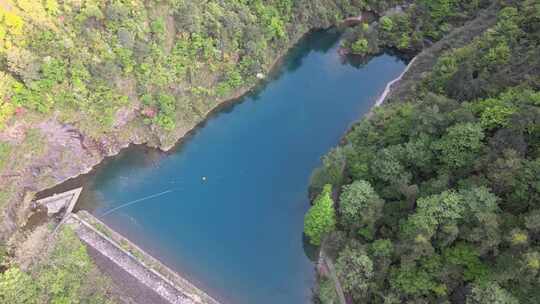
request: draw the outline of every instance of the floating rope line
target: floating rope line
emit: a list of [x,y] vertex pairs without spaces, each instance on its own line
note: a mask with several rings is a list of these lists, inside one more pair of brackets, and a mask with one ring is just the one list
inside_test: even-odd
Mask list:
[[164,195],[170,193],[174,191],[173,189],[170,189],[165,191],[148,196],[138,199],[125,203],[112,209],[107,211],[100,216],[103,217],[122,208],[150,199]]

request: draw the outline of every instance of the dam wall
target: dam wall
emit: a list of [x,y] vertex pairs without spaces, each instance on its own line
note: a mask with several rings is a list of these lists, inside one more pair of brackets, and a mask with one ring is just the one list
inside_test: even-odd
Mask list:
[[[85,244],[90,247],[88,251],[95,251],[117,267],[110,267],[104,271],[115,271],[119,268],[160,297],[163,303],[184,304],[220,304],[219,302],[166,266],[115,231],[86,211],[78,211],[80,212],[67,214],[63,223],[71,227]],[[146,301],[157,295],[147,295],[148,299],[143,295],[142,300]]]

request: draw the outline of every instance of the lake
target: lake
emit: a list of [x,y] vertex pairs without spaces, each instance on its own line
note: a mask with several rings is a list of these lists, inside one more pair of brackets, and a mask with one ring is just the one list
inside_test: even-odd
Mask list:
[[216,113],[172,151],[165,153],[142,147],[132,147],[107,160],[90,174],[78,180],[85,187],[78,208],[89,211],[219,300],[225,303],[294,304],[310,302],[315,281],[315,250],[303,238],[303,218],[309,207],[308,192],[309,179],[313,169],[320,165],[321,157],[337,144],[352,123],[368,112],[387,83],[398,76],[405,67],[405,63],[390,54],[379,55],[364,63],[345,60],[337,54],[339,33],[332,31],[322,31],[307,35],[284,59],[279,68],[259,87],[236,103]]

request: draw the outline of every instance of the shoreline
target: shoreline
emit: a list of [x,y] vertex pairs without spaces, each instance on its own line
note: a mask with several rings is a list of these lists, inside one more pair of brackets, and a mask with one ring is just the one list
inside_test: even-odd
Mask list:
[[[84,179],[90,176],[110,161],[124,153],[128,153],[130,149],[140,149],[166,155],[171,155],[187,141],[215,115],[219,115],[223,110],[241,103],[246,96],[262,88],[272,79],[279,74],[283,61],[289,52],[311,33],[317,31],[326,29],[311,29],[302,35],[288,48],[281,53],[272,63],[265,77],[249,88],[241,89],[230,98],[226,99],[207,111],[203,116],[204,118],[179,136],[177,140],[172,144],[167,146],[155,145],[148,141],[144,142],[138,142],[131,140],[124,145],[120,145],[115,152],[106,155],[102,155],[101,159],[96,164],[92,165],[86,170],[54,183],[53,185],[37,191],[36,190],[34,199],[38,199],[69,190],[74,187],[81,187],[76,180]],[[392,87],[398,83],[414,64],[418,55],[411,59],[401,74],[396,78],[390,81],[386,84],[385,89],[377,99],[365,117],[372,115],[373,111],[383,103],[392,92]],[[347,134],[354,124],[354,122],[343,135]],[[71,186],[69,181],[73,181],[76,186]],[[79,209],[75,207],[75,212]]]
[[[204,126],[214,115],[217,115],[228,107],[232,107],[242,102],[242,100],[250,94],[265,86],[273,77],[279,74],[281,68],[283,67],[282,62],[292,49],[298,46],[301,41],[307,37],[310,33],[325,29],[311,29],[301,35],[287,48],[281,52],[278,56],[269,66],[268,70],[262,79],[258,80],[254,85],[248,88],[241,89],[230,97],[218,103],[212,108],[202,115],[202,120],[189,129],[175,141],[172,145],[163,147],[161,146],[155,147],[147,146],[150,148],[156,148],[165,153],[170,153],[175,149],[183,144],[183,142],[195,134],[197,130]],[[146,146],[146,144],[140,144]]]
[[[270,80],[279,73],[283,61],[289,52],[311,33],[317,31],[326,29],[319,28],[309,30],[301,35],[287,48],[283,50],[269,66],[264,78],[258,81],[251,87],[240,89],[230,97],[221,101],[202,115],[202,119],[186,130],[175,135],[176,138],[173,144],[164,146],[160,143],[154,145],[149,140],[138,142],[134,138],[130,138],[124,143],[116,147],[115,151],[105,154],[101,154],[99,160],[95,164],[91,164],[84,170],[55,182],[54,184],[39,190],[35,191],[34,200],[51,195],[64,183],[90,175],[97,169],[102,166],[109,160],[133,148],[139,148],[169,155],[171,154],[184,143],[188,140],[214,116],[220,114],[220,112],[229,107],[232,107],[241,102],[248,95],[263,87]],[[63,193],[63,190],[58,191]]]
[[392,91],[393,86],[400,81],[413,65],[415,62],[418,56],[414,56],[399,76],[393,80],[387,83],[383,92],[377,99],[375,103],[372,108],[368,114],[372,112],[374,108],[381,106]]
[[[50,186],[34,191],[34,200],[52,195],[56,192],[63,192],[66,190],[62,185],[71,181],[90,175],[102,166],[108,161],[132,148],[139,148],[169,155],[171,154],[208,122],[213,116],[219,114],[228,107],[232,107],[241,102],[247,96],[267,84],[272,77],[278,74],[282,66],[282,62],[290,51],[294,48],[311,33],[326,29],[322,28],[311,29],[300,35],[287,48],[282,50],[269,66],[264,78],[258,81],[250,87],[241,88],[230,97],[218,102],[215,106],[211,108],[203,114],[201,120],[190,127],[186,131],[175,134],[176,138],[172,144],[168,145],[163,145],[159,141],[156,145],[148,139],[144,141],[137,141],[136,138],[131,137],[125,142],[115,147],[116,149],[108,153],[101,153],[97,162],[90,164],[85,169],[60,180],[56,181]],[[62,190],[56,191],[58,189]]]

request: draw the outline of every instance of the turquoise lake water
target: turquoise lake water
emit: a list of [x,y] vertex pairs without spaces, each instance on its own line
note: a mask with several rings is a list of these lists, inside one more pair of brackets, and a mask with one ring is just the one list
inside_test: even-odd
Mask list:
[[320,163],[321,157],[337,144],[350,125],[368,111],[387,83],[399,75],[406,65],[398,59],[385,53],[364,64],[344,60],[337,53],[339,34],[326,31],[310,34],[293,49],[273,77],[238,103],[216,114],[173,151],[166,153],[140,147],[133,147],[110,159],[81,181],[85,187],[79,208],[86,209],[224,303],[293,304],[310,303],[315,277],[313,257],[315,251],[303,239],[303,217],[309,207],[308,188],[310,174]]

